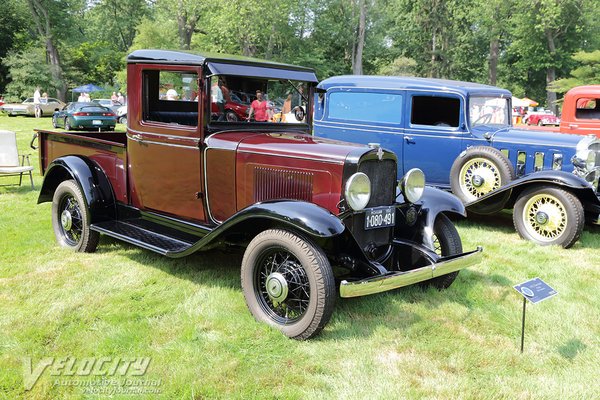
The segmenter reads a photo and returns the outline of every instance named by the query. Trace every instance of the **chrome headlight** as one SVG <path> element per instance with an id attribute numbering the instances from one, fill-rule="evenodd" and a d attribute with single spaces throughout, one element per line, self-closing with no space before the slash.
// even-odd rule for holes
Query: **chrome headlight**
<path id="1" fill-rule="evenodd" d="M 573 160 L 574 165 L 587 171 L 592 171 L 595 167 L 596 156 L 596 152 L 591 150 L 582 150 L 577 152 Z"/>
<path id="2" fill-rule="evenodd" d="M 412 203 L 419 201 L 423 194 L 425 185 L 425 178 L 424 174 L 421 170 L 417 168 L 413 168 L 406 173 L 400 182 L 400 189 L 406 199 L 407 200 Z"/>
<path id="3" fill-rule="evenodd" d="M 348 180 L 345 186 L 345 197 L 348 204 L 353 210 L 358 211 L 364 209 L 367 205 L 370 199 L 371 191 L 371 185 L 369 177 L 365 173 L 359 172 L 352 175 Z"/>

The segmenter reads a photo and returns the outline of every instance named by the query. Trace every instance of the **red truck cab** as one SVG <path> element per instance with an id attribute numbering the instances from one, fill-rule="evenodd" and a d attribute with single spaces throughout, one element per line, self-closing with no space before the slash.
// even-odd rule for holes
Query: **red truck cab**
<path id="1" fill-rule="evenodd" d="M 527 124 L 519 127 L 531 130 L 549 131 L 573 134 L 586 135 L 594 135 L 600 138 L 600 85 L 588 85 L 586 86 L 581 86 L 571 89 L 565 94 L 559 126 L 548 126 L 548 124 L 542 124 L 545 126 L 536 126 L 536 122 L 529 120 Z"/>
<path id="2" fill-rule="evenodd" d="M 38 202 L 52 201 L 52 224 L 58 244 L 76 251 L 94 252 L 102 233 L 173 258 L 220 246 L 244 249 L 240 281 L 248 307 L 257 320 L 270 324 L 291 338 L 304 339 L 314 336 L 324 327 L 332 313 L 337 284 L 341 297 L 361 296 L 422 282 L 444 289 L 454 281 L 459 270 L 481 260 L 481 248 L 463 254 L 460 237 L 445 213 L 466 214 L 461 201 L 446 192 L 427 187 L 421 170 L 411 170 L 397 183 L 397 156 L 375 144 L 366 146 L 310 137 L 312 100 L 317 79 L 312 69 L 240 57 L 155 50 L 138 50 L 128 56 L 128 132 L 114 133 L 68 132 L 38 130 L 41 168 L 45 178 Z M 247 119 L 233 121 L 223 116 L 225 92 L 257 93 Z M 291 98 L 294 117 L 275 123 L 265 103 Z"/>

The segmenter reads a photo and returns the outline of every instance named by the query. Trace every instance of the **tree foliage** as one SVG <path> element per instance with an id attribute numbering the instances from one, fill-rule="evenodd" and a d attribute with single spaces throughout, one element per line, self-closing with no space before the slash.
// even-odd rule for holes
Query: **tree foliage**
<path id="1" fill-rule="evenodd" d="M 600 48 L 600 3 L 596 0 L 532 0 L 525 2 L 510 0 L 215 0 L 208 2 L 193 0 L 5 0 L 0 5 L 0 33 L 7 39 L 0 44 L 0 91 L 12 80 L 6 90 L 16 94 L 33 83 L 21 75 L 26 66 L 15 61 L 15 54 L 22 54 L 29 60 L 45 51 L 46 57 L 40 60 L 38 76 L 53 76 L 53 86 L 60 93 L 62 81 L 68 87 L 90 82 L 112 87 L 125 85 L 125 57 L 130 50 L 145 48 L 159 48 L 237 54 L 314 67 L 320 78 L 349 73 L 411 75 L 454 79 L 494 84 L 511 89 L 516 96 L 526 96 L 551 104 L 555 97 L 553 90 L 562 91 L 565 85 L 596 79 L 593 72 L 596 64 L 578 58 L 580 54 L 591 54 Z"/>

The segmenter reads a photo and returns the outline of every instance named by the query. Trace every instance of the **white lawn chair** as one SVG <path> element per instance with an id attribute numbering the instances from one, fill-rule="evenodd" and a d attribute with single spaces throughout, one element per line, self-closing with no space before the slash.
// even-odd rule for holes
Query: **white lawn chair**
<path id="1" fill-rule="evenodd" d="M 0 130 L 0 177 L 13 176 L 19 176 L 19 186 L 21 186 L 23 174 L 29 173 L 32 189 L 34 189 L 33 179 L 32 176 L 33 166 L 30 166 L 29 155 L 22 155 L 20 164 L 16 140 L 16 136 L 15 132 L 3 130 Z M 25 165 L 25 160 L 27 160 L 27 165 Z M 11 186 L 9 185 L 0 185 L 1 186 Z"/>

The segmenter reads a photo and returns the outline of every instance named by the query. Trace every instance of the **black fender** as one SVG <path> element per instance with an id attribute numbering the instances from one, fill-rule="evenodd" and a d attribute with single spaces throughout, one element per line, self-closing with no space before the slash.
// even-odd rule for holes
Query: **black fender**
<path id="1" fill-rule="evenodd" d="M 551 170 L 545 170 L 531 173 L 521 178 L 516 179 L 496 190 L 474 201 L 465 204 L 466 210 L 475 209 L 480 205 L 492 203 L 508 191 L 512 192 L 510 198 L 507 204 L 512 204 L 522 191 L 536 185 L 553 185 L 567 190 L 577 196 L 586 208 L 596 208 L 600 206 L 600 200 L 596 195 L 595 191 L 591 184 L 581 177 L 565 171 Z"/>
<path id="2" fill-rule="evenodd" d="M 197 251 L 207 248 L 212 244 L 218 242 L 225 234 L 234 232 L 254 233 L 273 226 L 286 227 L 299 232 L 315 240 L 324 239 L 340 235 L 344 232 L 345 226 L 341 220 L 329 211 L 315 204 L 301 201 L 289 200 L 274 200 L 251 205 L 241 210 L 229 218 L 189 248 L 181 252 L 168 252 L 166 256 L 176 258 L 183 257 Z"/>
<path id="3" fill-rule="evenodd" d="M 116 204 L 114 194 L 110 182 L 103 171 L 98 164 L 87 158 L 79 156 L 71 155 L 57 158 L 51 162 L 44 175 L 44 179 L 38 200 L 38 204 L 51 201 L 55 190 L 60 183 L 66 180 L 74 179 L 81 189 L 91 216 L 91 223 L 116 219 Z"/>

